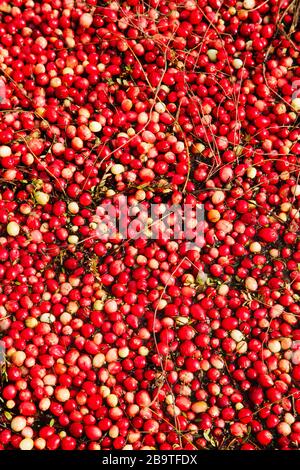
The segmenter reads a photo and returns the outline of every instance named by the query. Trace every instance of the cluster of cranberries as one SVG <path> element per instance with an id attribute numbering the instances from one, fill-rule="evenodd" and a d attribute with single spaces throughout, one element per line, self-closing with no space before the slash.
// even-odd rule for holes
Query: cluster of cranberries
<path id="1" fill-rule="evenodd" d="M 0 332 L 1 344 L 0 449 L 90 450 L 269 449 L 291 450 L 300 447 L 300 241 L 299 237 L 300 71 L 300 33 L 295 22 L 297 1 L 279 0 L 126 0 L 0 0 Z M 102 204 L 115 204 L 125 195 L 131 207 L 170 204 L 204 205 L 203 242 L 200 249 L 165 232 L 156 237 L 130 237 L 125 240 L 118 233 L 99 238 L 97 211 Z"/>

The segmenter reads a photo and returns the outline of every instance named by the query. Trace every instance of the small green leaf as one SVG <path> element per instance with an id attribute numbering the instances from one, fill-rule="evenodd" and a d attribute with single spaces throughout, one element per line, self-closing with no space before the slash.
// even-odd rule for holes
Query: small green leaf
<path id="1" fill-rule="evenodd" d="M 6 418 L 6 419 L 11 420 L 12 418 L 12 414 L 10 412 L 6 411 L 5 410 L 4 414 Z"/>
<path id="2" fill-rule="evenodd" d="M 208 429 L 203 432 L 204 438 L 214 447 L 216 447 L 216 443 L 213 437 L 211 436 L 210 435 L 210 430 Z"/>
<path id="3" fill-rule="evenodd" d="M 52 428 L 53 427 L 55 423 L 55 420 L 53 419 L 52 418 L 49 424 Z"/>

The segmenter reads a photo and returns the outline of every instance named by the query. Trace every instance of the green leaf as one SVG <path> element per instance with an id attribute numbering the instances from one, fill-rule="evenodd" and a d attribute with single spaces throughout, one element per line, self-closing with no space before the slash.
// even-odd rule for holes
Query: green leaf
<path id="1" fill-rule="evenodd" d="M 216 447 L 216 443 L 213 437 L 211 436 L 210 435 L 210 430 L 208 429 L 203 432 L 204 438 L 214 447 Z"/>
<path id="2" fill-rule="evenodd" d="M 10 412 L 6 411 L 5 410 L 4 414 L 6 418 L 6 419 L 11 420 L 12 418 L 12 414 Z"/>

